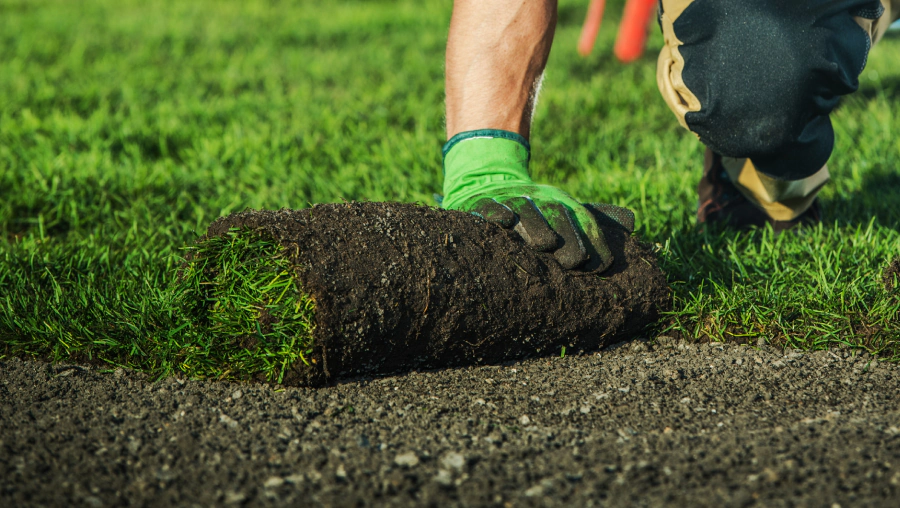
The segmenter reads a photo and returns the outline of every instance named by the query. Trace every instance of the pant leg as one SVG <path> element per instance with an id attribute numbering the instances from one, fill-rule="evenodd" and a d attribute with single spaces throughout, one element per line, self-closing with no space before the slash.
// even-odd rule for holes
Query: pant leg
<path id="1" fill-rule="evenodd" d="M 879 19 L 875 20 L 859 17 L 854 18 L 860 26 L 869 33 L 873 46 L 881 39 L 893 22 L 900 18 L 900 0 L 880 0 L 884 8 L 884 13 Z"/>
<path id="2" fill-rule="evenodd" d="M 791 220 L 804 212 L 829 178 L 826 163 L 833 149 L 834 135 L 829 116 L 841 96 L 855 91 L 873 41 L 877 41 L 900 10 L 900 0 L 697 0 L 661 0 L 660 24 L 666 41 L 658 62 L 658 82 L 661 93 L 681 124 L 696 134 L 710 148 L 723 156 L 723 163 L 733 182 L 745 196 L 777 220 Z"/>

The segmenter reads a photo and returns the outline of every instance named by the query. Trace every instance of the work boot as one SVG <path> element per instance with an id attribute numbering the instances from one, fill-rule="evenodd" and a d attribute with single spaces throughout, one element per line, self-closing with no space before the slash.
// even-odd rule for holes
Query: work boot
<path id="1" fill-rule="evenodd" d="M 821 212 L 818 199 L 814 200 L 809 208 L 795 219 L 788 221 L 773 220 L 766 212 L 747 199 L 732 182 L 722 163 L 722 157 L 707 148 L 704 163 L 704 173 L 698 186 L 699 204 L 697 215 L 697 224 L 721 224 L 737 230 L 745 230 L 770 224 L 776 233 L 797 228 L 814 225 L 821 222 Z"/>

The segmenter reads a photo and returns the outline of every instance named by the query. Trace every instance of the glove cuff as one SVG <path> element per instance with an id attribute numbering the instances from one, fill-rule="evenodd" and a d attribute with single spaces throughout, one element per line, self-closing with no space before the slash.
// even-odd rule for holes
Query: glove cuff
<path id="1" fill-rule="evenodd" d="M 530 157 L 530 148 L 528 142 L 521 136 L 512 132 L 496 130 L 478 130 L 460 133 L 446 143 L 443 150 L 444 182 L 443 186 L 444 196 L 442 204 L 444 208 L 457 208 L 474 196 L 481 194 L 497 186 L 533 184 L 528 173 L 528 165 Z"/>
<path id="2" fill-rule="evenodd" d="M 528 140 L 519 134 L 514 132 L 495 129 L 481 129 L 477 130 L 461 132 L 455 135 L 446 142 L 442 148 L 442 158 L 446 159 L 448 153 L 460 142 L 473 139 L 492 139 L 496 138 L 514 141 L 524 146 L 530 159 L 530 144 Z"/>

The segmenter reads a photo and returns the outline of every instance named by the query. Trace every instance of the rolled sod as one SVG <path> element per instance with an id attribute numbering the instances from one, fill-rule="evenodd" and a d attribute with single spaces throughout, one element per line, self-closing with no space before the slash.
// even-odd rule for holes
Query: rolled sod
<path id="1" fill-rule="evenodd" d="M 884 271 L 883 280 L 886 290 L 893 291 L 897 286 L 897 281 L 900 280 L 900 257 L 894 259 L 888 267 Z"/>
<path id="2" fill-rule="evenodd" d="M 413 370 L 503 362 L 521 358 L 588 351 L 636 336 L 656 321 L 670 303 L 669 289 L 651 250 L 612 220 L 601 221 L 616 263 L 604 273 L 563 270 L 551 254 L 533 252 L 516 233 L 466 213 L 398 203 L 320 204 L 304 210 L 244 211 L 216 220 L 191 251 L 182 273 L 182 301 L 191 315 L 220 333 L 221 346 L 246 354 L 248 371 L 266 372 L 267 379 L 297 385 L 318 385 L 340 379 Z"/>

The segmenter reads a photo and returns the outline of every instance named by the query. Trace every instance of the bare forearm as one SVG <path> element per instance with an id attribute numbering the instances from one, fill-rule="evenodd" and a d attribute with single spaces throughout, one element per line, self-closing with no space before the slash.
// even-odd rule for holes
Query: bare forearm
<path id="1" fill-rule="evenodd" d="M 455 0 L 446 55 L 446 101 L 448 138 L 460 132 L 481 129 L 500 129 L 516 132 L 528 138 L 530 133 L 531 118 L 541 78 L 550 50 L 555 29 L 557 5 L 556 0 Z"/>

